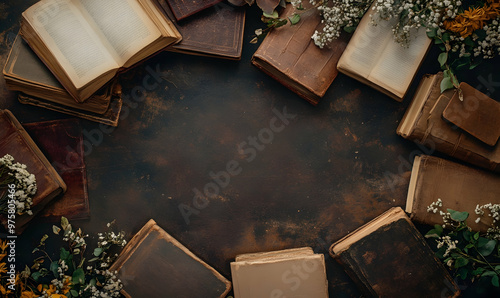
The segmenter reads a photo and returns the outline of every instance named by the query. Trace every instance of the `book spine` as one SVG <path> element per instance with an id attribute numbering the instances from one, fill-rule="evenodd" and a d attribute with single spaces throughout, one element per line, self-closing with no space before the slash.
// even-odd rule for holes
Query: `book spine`
<path id="1" fill-rule="evenodd" d="M 357 286 L 364 296 L 369 297 L 376 297 L 378 296 L 364 276 L 362 272 L 356 269 L 358 265 L 348 252 L 348 249 L 338 254 L 334 254 L 330 249 L 330 256 L 339 264 L 343 267 L 346 273 Z"/>

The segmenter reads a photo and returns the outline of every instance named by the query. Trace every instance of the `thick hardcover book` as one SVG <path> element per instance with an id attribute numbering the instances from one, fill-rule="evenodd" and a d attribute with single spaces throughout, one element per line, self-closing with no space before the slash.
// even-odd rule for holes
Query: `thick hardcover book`
<path id="1" fill-rule="evenodd" d="M 90 211 L 88 195 L 86 168 L 84 161 L 84 154 L 82 128 L 78 119 L 73 118 L 71 119 L 48 121 L 24 124 L 23 126 L 46 157 L 59 174 L 68 187 L 66 193 L 50 202 L 39 215 L 39 217 L 59 221 L 62 215 L 70 220 L 85 219 L 90 218 Z"/>
<path id="2" fill-rule="evenodd" d="M 323 254 L 315 254 L 310 247 L 299 248 L 268 252 L 243 254 L 236 257 L 235 262 L 231 262 L 231 269 L 235 298 L 287 297 L 303 297 L 328 298 L 328 286 L 324 258 Z"/>
<path id="3" fill-rule="evenodd" d="M 476 206 L 490 203 L 495 204 L 500 204 L 500 175 L 495 173 L 471 167 L 433 156 L 423 155 L 415 157 L 409 187 L 406 206 L 406 210 L 413 221 L 430 225 L 439 224 L 443 224 L 442 216 L 438 213 L 428 212 L 428 206 L 440 199 L 443 205 L 441 209 L 445 213 L 448 208 L 458 211 L 466 211 L 470 214 L 467 223 L 473 230 L 485 232 L 490 226 L 492 219 L 487 216 L 482 216 L 480 222 L 474 222 L 479 217 L 475 213 Z"/>
<path id="4" fill-rule="evenodd" d="M 156 224 L 155 220 L 150 220 L 131 240 L 122 251 L 119 257 L 109 269 L 113 271 L 117 270 L 124 287 L 121 294 L 128 297 L 226 297 L 231 288 L 231 283 L 213 268 L 204 262 Z"/>
<path id="5" fill-rule="evenodd" d="M 221 0 L 166 0 L 170 7 L 175 17 L 178 21 L 183 19 L 205 9 L 218 3 L 223 1 Z"/>
<path id="6" fill-rule="evenodd" d="M 411 39 L 409 47 L 405 47 L 394 41 L 392 26 L 398 21 L 394 19 L 387 21 L 382 20 L 378 21 L 376 26 L 372 26 L 371 8 L 362 18 L 338 63 L 338 70 L 343 73 L 360 81 L 380 91 L 398 101 L 402 101 L 429 49 L 432 41 L 427 36 L 424 28 L 411 31 Z"/>
<path id="7" fill-rule="evenodd" d="M 33 204 L 31 208 L 33 217 L 26 214 L 19 216 L 15 219 L 16 226 L 15 234 L 19 234 L 24 230 L 31 219 L 43 210 L 46 205 L 59 195 L 66 191 L 66 185 L 63 180 L 22 126 L 10 111 L 6 110 L 0 110 L 0 155 L 9 154 L 14 157 L 15 161 L 27 165 L 27 171 L 35 175 L 37 186 L 37 191 L 33 199 Z M 7 218 L 1 214 L 0 218 L 4 226 L 7 226 Z"/>
<path id="8" fill-rule="evenodd" d="M 451 90 L 445 91 L 442 95 L 440 89 L 440 84 L 443 74 L 439 73 L 435 75 L 427 75 L 423 77 L 417 90 L 397 129 L 398 134 L 407 139 L 417 142 L 426 146 L 432 150 L 436 150 L 461 160 L 493 171 L 500 172 L 500 145 L 490 146 L 471 134 L 443 118 L 443 114 L 452 99 L 458 91 Z M 468 109 L 459 115 L 467 115 L 473 113 L 481 113 L 477 110 L 472 110 Z M 469 100 L 475 97 L 469 97 L 467 89 L 463 89 L 463 97 Z M 482 125 L 489 126 L 490 124 L 483 121 Z M 482 105 L 475 105 L 472 107 L 479 107 Z M 457 119 L 451 119 L 457 122 Z"/>
<path id="9" fill-rule="evenodd" d="M 152 0 L 129 0 L 117 1 L 83 0 L 74 1 L 66 0 L 41 0 L 22 13 L 20 34 L 68 92 L 76 101 L 83 102 L 114 78 L 118 73 L 135 65 L 172 44 L 180 41 L 181 36 L 170 20 L 160 12 Z"/>
<path id="10" fill-rule="evenodd" d="M 173 14 L 165 0 L 156 0 L 158 4 L 166 15 L 171 19 L 183 38 L 182 41 L 167 48 L 168 51 L 177 52 L 194 55 L 206 56 L 236 60 L 241 59 L 243 43 L 243 37 L 245 21 L 245 9 L 231 6 L 225 3 L 219 3 L 198 13 L 194 16 L 188 18 L 179 22 L 175 21 Z"/>
<path id="11" fill-rule="evenodd" d="M 337 75 L 337 63 L 347 44 L 346 37 L 341 37 L 333 42 L 330 47 L 321 49 L 315 45 L 311 38 L 312 34 L 321 26 L 321 17 L 319 11 L 315 9 L 311 9 L 302 15 L 301 21 L 293 26 L 287 25 L 271 30 L 264 39 L 252 58 L 252 63 L 260 69 L 294 92 L 314 105 L 318 104 L 319 100 L 323 97 Z M 290 15 L 294 9 L 291 4 L 280 15 L 285 16 Z"/>
<path id="12" fill-rule="evenodd" d="M 80 103 L 74 100 L 49 70 L 36 55 L 22 38 L 18 36 L 15 40 L 12 47 L 3 71 L 6 85 L 10 90 L 23 92 L 18 95 L 20 103 L 34 105 L 71 115 L 113 126 L 117 126 L 122 104 L 119 84 L 114 80 L 102 88 L 84 102 Z"/>
<path id="13" fill-rule="evenodd" d="M 400 207 L 394 207 L 368 223 L 333 244 L 330 248 L 330 254 L 342 265 L 351 277 L 369 297 L 457 297 L 460 293 L 459 288 L 441 262 L 436 256 L 423 237 Z"/>

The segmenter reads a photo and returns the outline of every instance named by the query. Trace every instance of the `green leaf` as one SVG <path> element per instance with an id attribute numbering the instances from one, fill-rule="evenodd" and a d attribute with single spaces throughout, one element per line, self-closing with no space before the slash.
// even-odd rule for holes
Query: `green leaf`
<path id="1" fill-rule="evenodd" d="M 499 277 L 498 275 L 494 275 L 491 280 L 491 282 L 493 286 L 498 287 L 500 286 L 499 281 Z"/>
<path id="2" fill-rule="evenodd" d="M 441 82 L 440 85 L 441 93 L 449 89 L 452 89 L 454 87 L 452 82 L 450 78 L 448 77 L 444 77 Z"/>
<path id="3" fill-rule="evenodd" d="M 95 255 L 93 256 L 99 257 L 103 251 L 103 248 L 97 247 L 96 249 L 95 247 L 93 254 Z"/>
<path id="4" fill-rule="evenodd" d="M 482 275 L 482 277 L 492 276 L 496 275 L 496 272 L 489 270 L 485 271 Z"/>
<path id="5" fill-rule="evenodd" d="M 267 18 L 276 19 L 280 16 L 279 15 L 277 11 L 275 10 L 271 13 L 273 14 L 270 14 L 263 12 L 263 16 Z"/>
<path id="6" fill-rule="evenodd" d="M 75 284 L 83 284 L 85 281 L 85 276 L 84 272 L 82 268 L 78 268 L 73 272 L 72 279 L 72 283 Z"/>
<path id="7" fill-rule="evenodd" d="M 59 235 L 59 233 L 61 230 L 62 229 L 57 226 L 53 225 L 52 229 L 54 234 Z"/>
<path id="8" fill-rule="evenodd" d="M 71 255 L 69 251 L 68 252 L 65 248 L 61 248 L 60 254 L 60 258 L 61 260 L 65 260 L 66 263 L 68 263 L 67 261 L 70 256 Z"/>
<path id="9" fill-rule="evenodd" d="M 442 40 L 445 42 L 449 41 L 450 39 L 450 34 L 448 33 L 444 33 L 442 36 Z"/>
<path id="10" fill-rule="evenodd" d="M 474 240 L 478 240 L 480 236 L 479 232 L 476 232 L 473 236 L 473 238 Z"/>
<path id="11" fill-rule="evenodd" d="M 41 273 L 39 272 L 33 272 L 31 275 L 32 278 L 36 281 L 38 281 L 39 277 L 40 279 Z"/>
<path id="12" fill-rule="evenodd" d="M 61 225 L 62 229 L 67 230 L 68 226 L 69 226 L 69 222 L 67 218 L 63 216 L 61 218 Z"/>
<path id="13" fill-rule="evenodd" d="M 462 267 L 458 270 L 457 275 L 458 276 L 463 280 L 467 279 L 468 271 L 466 267 Z"/>
<path id="14" fill-rule="evenodd" d="M 300 21 L 300 15 L 296 13 L 291 16 L 287 18 L 290 20 L 291 25 L 295 25 L 296 24 Z"/>
<path id="15" fill-rule="evenodd" d="M 58 271 L 57 271 L 59 267 L 59 265 L 57 261 L 52 261 L 54 262 L 51 262 L 49 270 L 53 273 L 55 277 L 58 277 L 59 275 Z"/>
<path id="16" fill-rule="evenodd" d="M 436 37 L 437 33 L 437 28 L 434 28 L 432 29 L 427 32 L 427 36 L 432 39 L 432 38 Z"/>
<path id="17" fill-rule="evenodd" d="M 436 39 L 434 43 L 440 45 L 438 44 L 443 44 L 443 41 L 440 39 Z"/>
<path id="18" fill-rule="evenodd" d="M 478 268 L 472 271 L 472 274 L 476 276 L 477 275 L 481 275 L 485 270 L 484 268 L 480 267 L 478 267 Z"/>
<path id="19" fill-rule="evenodd" d="M 355 31 L 357 27 L 355 26 L 344 26 L 344 31 L 350 34 L 351 34 Z"/>
<path id="20" fill-rule="evenodd" d="M 70 290 L 71 295 L 74 297 L 78 297 L 79 294 L 78 293 L 76 290 Z"/>
<path id="21" fill-rule="evenodd" d="M 447 209 L 447 210 L 450 214 L 452 219 L 459 222 L 463 222 L 464 221 L 468 218 L 469 214 L 468 212 L 461 212 L 450 209 Z M 451 80 L 449 80 L 449 83 L 451 83 L 451 87 L 453 87 L 453 84 Z"/>
<path id="22" fill-rule="evenodd" d="M 442 52 L 444 53 L 440 53 L 440 55 L 438 57 L 438 62 L 439 62 L 441 67 L 442 67 L 446 64 L 448 57 L 448 53 L 446 52 Z"/>
<path id="23" fill-rule="evenodd" d="M 484 257 L 488 256 L 492 253 L 496 246 L 497 242 L 497 241 L 492 239 L 488 241 L 484 246 L 479 248 L 478 250 Z"/>
<path id="24" fill-rule="evenodd" d="M 455 262 L 455 268 L 459 268 L 464 266 L 468 264 L 469 260 L 462 257 L 458 257 Z"/>

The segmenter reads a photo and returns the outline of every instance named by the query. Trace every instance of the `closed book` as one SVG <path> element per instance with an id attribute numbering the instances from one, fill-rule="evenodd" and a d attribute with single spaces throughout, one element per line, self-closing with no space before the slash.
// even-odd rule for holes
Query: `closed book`
<path id="1" fill-rule="evenodd" d="M 165 0 L 157 0 L 157 3 L 162 10 L 172 21 L 183 38 L 180 42 L 167 48 L 167 51 L 177 52 L 187 54 L 205 56 L 235 60 L 241 59 L 243 43 L 243 37 L 245 21 L 245 9 L 231 6 L 222 2 L 203 10 L 195 15 L 181 21 L 176 21 L 170 8 Z"/>
<path id="2" fill-rule="evenodd" d="M 9 110 L 0 110 L 0 157 L 9 154 L 14 157 L 15 161 L 26 165 L 28 172 L 35 175 L 37 186 L 37 191 L 33 199 L 33 203 L 31 207 L 34 216 L 24 214 L 16 217 L 15 222 L 16 228 L 14 233 L 20 234 L 26 227 L 30 220 L 44 209 L 46 205 L 58 196 L 64 193 L 67 187 L 63 180 L 16 118 Z M 4 215 L 0 215 L 1 220 L 3 225 L 7 227 L 8 220 Z"/>
<path id="3" fill-rule="evenodd" d="M 234 262 L 231 262 L 231 271 L 235 298 L 287 297 L 303 297 L 328 298 L 328 284 L 326 276 L 325 262 L 323 254 L 315 254 L 310 247 L 301 247 L 303 248 L 288 249 L 276 251 L 244 254 L 237 256 Z"/>
<path id="4" fill-rule="evenodd" d="M 397 129 L 397 134 L 405 138 L 424 145 L 432 150 L 436 150 L 463 161 L 492 171 L 500 172 L 500 147 L 498 142 L 493 147 L 444 118 L 443 114 L 449 105 L 451 100 L 458 91 L 454 90 L 448 90 L 441 94 L 440 85 L 443 75 L 441 72 L 434 75 L 427 75 L 422 78 L 414 96 Z M 479 113 L 479 110 L 469 109 L 466 113 Z M 465 88 L 463 96 L 470 99 Z M 488 127 L 491 123 L 483 122 L 484 126 Z"/>
<path id="5" fill-rule="evenodd" d="M 410 31 L 411 39 L 408 47 L 402 45 L 395 41 L 392 28 L 399 21 L 395 18 L 388 20 L 378 20 L 376 27 L 372 23 L 372 18 L 378 19 L 376 15 L 372 17 L 371 8 L 362 18 L 347 46 L 338 63 L 338 70 L 343 73 L 366 84 L 398 101 L 402 101 L 407 92 L 431 45 L 431 40 L 427 37 L 425 29 L 415 30 Z"/>
<path id="6" fill-rule="evenodd" d="M 347 44 L 346 37 L 342 36 L 329 46 L 322 49 L 315 45 L 311 37 L 316 30 L 320 30 L 321 24 L 321 16 L 319 10 L 311 9 L 302 14 L 300 22 L 293 26 L 287 25 L 272 29 L 264 39 L 252 58 L 252 63 L 267 74 L 312 104 L 317 105 L 328 89 L 338 74 L 337 63 Z M 285 16 L 291 15 L 294 9 L 292 5 L 288 5 L 280 15 Z"/>
<path id="7" fill-rule="evenodd" d="M 330 248 L 330 255 L 337 260 L 365 294 L 369 297 L 457 297 L 460 293 L 459 288 L 441 262 L 436 256 L 423 237 L 400 207 L 393 207 L 379 216 L 333 244 Z"/>
<path id="8" fill-rule="evenodd" d="M 81 103 L 74 100 L 49 70 L 36 55 L 21 37 L 17 36 L 13 44 L 3 71 L 4 76 L 7 88 L 13 91 L 20 91 L 18 98 L 21 103 L 33 105 L 112 126 L 117 126 L 122 105 L 120 90 L 120 86 L 115 80 L 106 85 L 85 101 Z"/>
<path id="9" fill-rule="evenodd" d="M 231 288 L 231 283 L 213 268 L 194 254 L 156 224 L 155 220 L 150 220 L 130 241 L 122 251 L 117 259 L 109 269 L 113 271 L 118 270 L 118 276 L 125 286 L 121 292 L 126 297 L 226 297 Z"/>
<path id="10" fill-rule="evenodd" d="M 59 174 L 67 186 L 67 191 L 63 195 L 58 197 L 48 204 L 44 210 L 40 212 L 39 217 L 49 220 L 60 221 L 61 215 L 71 220 L 86 219 L 90 217 L 90 212 L 87 182 L 86 166 L 84 160 L 84 153 L 82 129 L 79 119 L 73 118 L 68 119 L 38 122 L 24 124 L 23 126 L 55 169 Z"/>
<path id="11" fill-rule="evenodd" d="M 474 221 L 479 217 L 475 212 L 477 205 L 484 205 L 489 203 L 496 204 L 500 204 L 500 175 L 484 170 L 468 166 L 441 158 L 426 155 L 416 156 L 413 165 L 407 197 L 406 210 L 410 215 L 411 219 L 416 222 L 431 225 L 437 224 L 442 225 L 443 221 L 442 216 L 438 212 L 429 212 L 428 207 L 439 199 L 443 202 L 440 211 L 447 212 L 447 209 L 470 213 L 466 223 L 475 231 L 480 231 L 485 232 L 491 226 L 492 218 L 487 216 L 482 216 L 479 222 Z"/>
<path id="12" fill-rule="evenodd" d="M 178 21 L 190 16 L 196 13 L 214 5 L 222 1 L 223 0 L 166 0 L 170 7 L 175 17 Z"/>

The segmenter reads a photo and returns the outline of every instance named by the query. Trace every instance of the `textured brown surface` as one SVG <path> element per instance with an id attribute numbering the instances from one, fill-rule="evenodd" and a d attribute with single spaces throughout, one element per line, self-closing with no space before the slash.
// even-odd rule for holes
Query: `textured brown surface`
<path id="1" fill-rule="evenodd" d="M 293 26 L 287 25 L 271 30 L 264 39 L 252 58 L 252 63 L 279 82 L 311 103 L 315 106 L 324 95 L 338 74 L 337 63 L 347 44 L 347 37 L 343 36 L 333 42 L 331 46 L 323 49 L 318 48 L 311 39 L 312 34 L 322 26 L 319 12 L 313 9 L 305 13 L 302 17 L 302 21 Z M 294 8 L 289 4 L 286 9 L 281 13 L 281 17 L 285 17 L 291 14 Z"/>
<path id="2" fill-rule="evenodd" d="M 463 81 L 460 85 L 462 96 L 462 101 L 459 96 L 460 92 L 455 92 L 447 107 L 443 112 L 443 117 L 457 126 L 483 142 L 491 146 L 495 146 L 500 136 L 500 103 L 492 99 Z"/>
<path id="3" fill-rule="evenodd" d="M 365 288 L 368 297 L 457 297 L 460 293 L 459 288 L 421 235 L 401 208 L 397 207 L 389 210 L 379 217 L 391 214 L 384 219 L 375 223 L 376 218 L 348 236 L 333 244 L 330 250 L 332 257 L 345 266 L 346 270 L 360 286 Z M 337 251 L 336 246 L 342 245 L 344 240 L 349 242 L 348 247 Z M 357 233 L 361 239 L 350 241 L 349 237 L 354 237 Z M 367 227 L 371 227 L 375 230 L 368 232 L 364 231 Z"/>
<path id="4" fill-rule="evenodd" d="M 85 219 L 90 217 L 90 210 L 88 196 L 86 171 L 83 153 L 83 138 L 79 119 L 73 119 L 58 120 L 39 122 L 24 124 L 24 127 L 67 185 L 67 189 L 66 193 L 49 204 L 40 214 L 40 216 L 55 221 L 60 221 L 61 215 L 71 220 L 80 219 Z"/>
<path id="5" fill-rule="evenodd" d="M 170 6 L 175 16 L 178 21 L 183 19 L 196 13 L 204 9 L 214 5 L 222 1 L 223 0 L 166 0 Z"/>

